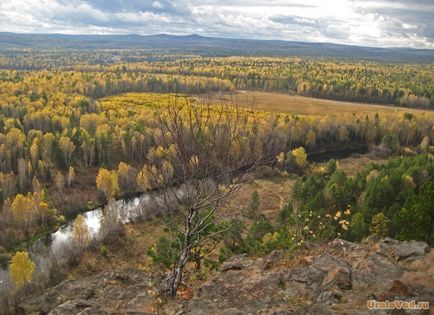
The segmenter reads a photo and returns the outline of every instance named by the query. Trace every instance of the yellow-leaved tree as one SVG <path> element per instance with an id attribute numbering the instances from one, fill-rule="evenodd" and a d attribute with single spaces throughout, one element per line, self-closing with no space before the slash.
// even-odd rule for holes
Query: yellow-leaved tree
<path id="1" fill-rule="evenodd" d="M 374 235 L 378 235 L 380 237 L 386 237 L 388 234 L 389 219 L 381 212 L 377 213 L 372 219 L 372 221 L 370 227 L 370 233 Z"/>
<path id="2" fill-rule="evenodd" d="M 12 259 L 9 268 L 11 278 L 15 284 L 18 289 L 22 287 L 31 282 L 35 268 L 35 264 L 29 257 L 28 252 L 20 251 L 15 254 Z"/>
<path id="3" fill-rule="evenodd" d="M 84 217 L 82 214 L 78 215 L 74 222 L 73 227 L 73 236 L 74 240 L 78 242 L 80 245 L 85 246 L 89 245 L 90 241 L 90 233 Z"/>
<path id="4" fill-rule="evenodd" d="M 118 177 L 116 172 L 114 171 L 110 171 L 104 168 L 100 168 L 96 179 L 97 189 L 101 191 L 105 196 L 108 199 L 113 198 L 118 191 L 119 190 Z"/>
<path id="5" fill-rule="evenodd" d="M 18 226 L 22 227 L 21 228 L 26 234 L 29 233 L 35 213 L 35 205 L 32 198 L 19 194 L 14 198 L 12 205 L 12 212 L 14 220 Z"/>
<path id="6" fill-rule="evenodd" d="M 75 146 L 71 140 L 71 139 L 65 136 L 62 136 L 59 140 L 59 147 L 63 154 L 64 155 L 65 163 L 68 166 L 70 166 L 71 158 L 73 151 L 74 153 L 75 147 Z"/>
<path id="7" fill-rule="evenodd" d="M 307 155 L 304 148 L 302 146 L 291 151 L 291 154 L 294 159 L 296 164 L 301 168 L 305 168 L 308 164 L 307 157 Z"/>
<path id="8" fill-rule="evenodd" d="M 163 184 L 164 180 L 162 173 L 164 172 L 162 172 L 157 169 L 155 165 L 150 166 L 150 165 L 145 164 L 142 169 L 139 173 L 137 177 L 137 185 L 139 189 L 143 192 L 156 188 Z"/>

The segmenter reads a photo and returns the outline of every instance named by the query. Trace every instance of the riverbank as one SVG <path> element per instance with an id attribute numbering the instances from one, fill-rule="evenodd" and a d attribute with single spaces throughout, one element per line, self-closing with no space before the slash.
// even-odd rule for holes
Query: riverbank
<path id="1" fill-rule="evenodd" d="M 146 207 L 140 200 L 139 196 L 123 200 L 117 200 L 116 204 L 120 212 L 138 218 L 139 213 L 141 217 L 140 222 L 126 225 L 124 230 L 125 235 L 116 242 L 97 246 L 90 250 L 85 252 L 71 269 L 67 264 L 60 268 L 46 263 L 52 261 L 66 260 L 64 254 L 73 252 L 71 246 L 66 241 L 71 240 L 72 226 L 73 221 L 69 222 L 56 232 L 35 242 L 29 251 L 39 270 L 43 270 L 43 278 L 50 279 L 50 269 L 55 267 L 57 272 L 61 271 L 61 277 L 55 277 L 58 281 L 67 278 L 74 278 L 104 270 L 116 270 L 120 267 L 137 268 L 147 270 L 152 270 L 153 266 L 147 253 L 148 249 L 155 243 L 156 237 L 163 234 L 163 223 L 157 218 L 150 221 L 142 221 L 153 217 L 153 215 L 143 216 Z M 279 175 L 276 173 L 270 177 L 265 174 L 258 173 L 229 200 L 222 206 L 233 215 L 238 214 L 249 206 L 252 194 L 256 192 L 260 195 L 259 213 L 263 213 L 268 219 L 273 219 L 278 212 L 287 202 L 291 195 L 293 184 L 298 177 L 294 174 Z M 380 162 L 366 156 L 360 157 L 348 157 L 339 161 L 339 167 L 350 175 L 357 169 L 356 164 L 360 164 L 360 169 L 371 162 Z M 87 226 L 95 232 L 100 228 L 102 213 L 100 209 L 84 212 Z M 320 167 L 325 164 L 315 164 Z M 38 252 L 43 254 L 38 258 Z"/>

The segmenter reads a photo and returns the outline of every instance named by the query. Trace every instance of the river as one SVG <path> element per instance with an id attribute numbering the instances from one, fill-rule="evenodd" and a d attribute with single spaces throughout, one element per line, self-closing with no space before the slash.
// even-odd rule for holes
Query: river
<path id="1" fill-rule="evenodd" d="M 35 281 L 46 279 L 50 276 L 48 273 L 54 262 L 56 262 L 56 267 L 62 267 L 66 264 L 72 253 L 75 242 L 72 232 L 73 226 L 75 220 L 71 220 L 55 232 L 36 241 L 28 250 L 30 257 L 34 261 L 36 266 L 34 276 Z M 119 218 L 122 223 L 127 223 L 136 220 L 140 218 L 145 219 L 155 214 L 152 210 L 156 208 L 151 205 L 155 204 L 152 198 L 149 195 L 145 194 L 140 196 L 125 200 L 121 200 L 115 201 L 113 206 L 117 211 Z M 92 239 L 97 240 L 100 236 L 100 232 L 103 215 L 103 208 L 97 208 L 97 209 L 85 212 L 83 214 Z M 12 283 L 7 269 L 0 269 L 0 295 L 3 295 L 11 291 L 15 287 Z"/>
<path id="2" fill-rule="evenodd" d="M 368 147 L 366 146 L 360 146 L 362 147 L 352 148 L 345 148 L 337 150 L 331 150 L 323 152 L 320 152 L 308 154 L 307 158 L 309 162 L 314 163 L 323 163 L 328 161 L 331 159 L 342 159 L 347 158 L 354 154 L 364 154 L 368 152 Z"/>

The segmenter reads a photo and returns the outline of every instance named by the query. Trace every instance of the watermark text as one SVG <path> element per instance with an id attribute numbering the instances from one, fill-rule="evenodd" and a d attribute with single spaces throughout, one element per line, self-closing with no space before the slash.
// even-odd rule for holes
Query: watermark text
<path id="1" fill-rule="evenodd" d="M 377 309 L 386 310 L 400 309 L 407 310 L 429 310 L 429 302 L 427 301 L 417 301 L 413 300 L 409 301 L 401 300 L 388 300 L 382 301 L 372 300 L 368 300 L 367 303 L 367 308 L 371 310 Z"/>

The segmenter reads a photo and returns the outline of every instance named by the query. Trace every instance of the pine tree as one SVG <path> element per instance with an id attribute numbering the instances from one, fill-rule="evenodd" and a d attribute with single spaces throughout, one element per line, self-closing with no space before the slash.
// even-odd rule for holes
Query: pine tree
<path id="1" fill-rule="evenodd" d="M 374 235 L 377 235 L 381 237 L 384 237 L 388 235 L 388 231 L 389 219 L 383 214 L 385 213 L 380 212 L 373 217 L 372 220 L 370 227 L 370 233 Z"/>

